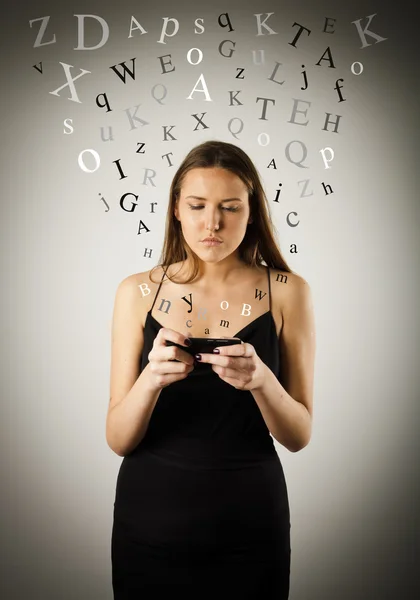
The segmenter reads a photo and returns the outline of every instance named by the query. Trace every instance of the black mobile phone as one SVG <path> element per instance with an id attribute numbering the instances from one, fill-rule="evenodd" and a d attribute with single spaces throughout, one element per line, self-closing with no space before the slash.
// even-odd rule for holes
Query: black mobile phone
<path id="1" fill-rule="evenodd" d="M 198 353 L 212 353 L 214 348 L 221 346 L 228 346 L 242 343 L 240 338 L 235 337 L 231 338 L 215 338 L 193 337 L 189 337 L 190 341 L 192 342 L 191 346 L 184 346 L 167 340 L 165 345 L 170 346 L 174 345 L 189 353 L 193 356 Z"/>

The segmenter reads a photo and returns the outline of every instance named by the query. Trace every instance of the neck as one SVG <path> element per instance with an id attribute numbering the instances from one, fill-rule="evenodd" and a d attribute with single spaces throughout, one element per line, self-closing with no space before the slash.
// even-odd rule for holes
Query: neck
<path id="1" fill-rule="evenodd" d="M 249 266 L 235 256 L 230 256 L 216 263 L 212 263 L 199 260 L 199 271 L 195 280 L 195 282 L 211 287 L 223 286 L 234 280 L 240 271 L 248 270 Z M 186 264 L 187 271 L 190 264 Z"/>

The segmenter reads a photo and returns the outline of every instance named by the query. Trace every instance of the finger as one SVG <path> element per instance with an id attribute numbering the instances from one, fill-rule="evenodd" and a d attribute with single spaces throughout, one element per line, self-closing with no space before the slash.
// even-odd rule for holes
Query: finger
<path id="1" fill-rule="evenodd" d="M 168 341 L 180 345 L 184 347 L 188 347 L 188 343 L 185 343 L 188 338 L 188 335 L 174 330 L 169 328 L 162 327 L 158 333 L 157 339 L 159 339 L 159 343 L 166 346 L 166 341 Z"/>
<path id="2" fill-rule="evenodd" d="M 214 350 L 218 349 L 219 351 L 218 356 L 224 356 L 250 357 L 254 354 L 255 350 L 253 346 L 249 343 L 245 343 L 241 341 L 241 344 L 235 344 L 233 345 L 216 347 Z"/>
<path id="3" fill-rule="evenodd" d="M 227 367 L 236 370 L 246 370 L 249 366 L 249 359 L 244 357 L 240 357 L 222 356 L 215 354 L 205 353 L 201 353 L 195 356 L 200 363 L 207 363 L 218 366 L 223 367 Z M 198 359 L 197 356 L 201 356 L 201 359 Z"/>
<path id="4" fill-rule="evenodd" d="M 178 374 L 186 372 L 190 372 L 195 366 L 189 364 L 187 365 L 183 362 L 163 361 L 159 361 L 154 368 L 154 372 L 158 374 Z"/>
<path id="5" fill-rule="evenodd" d="M 159 350 L 161 358 L 161 360 L 179 361 L 190 365 L 194 363 L 194 358 L 191 354 L 177 346 L 172 345 L 170 346 L 166 346 Z"/>

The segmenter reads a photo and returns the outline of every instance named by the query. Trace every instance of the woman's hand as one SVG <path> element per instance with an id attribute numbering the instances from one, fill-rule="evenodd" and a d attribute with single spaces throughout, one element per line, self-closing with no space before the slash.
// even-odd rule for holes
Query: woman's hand
<path id="1" fill-rule="evenodd" d="M 218 348 L 220 354 L 210 353 L 202 353 L 194 357 L 200 362 L 212 364 L 212 368 L 219 376 L 223 380 L 237 389 L 251 391 L 261 387 L 264 381 L 266 366 L 260 358 L 251 343 L 243 343 Z"/>
<path id="2" fill-rule="evenodd" d="M 172 329 L 162 327 L 158 333 L 154 340 L 152 349 L 148 355 L 149 365 L 147 365 L 151 387 L 159 390 L 175 382 L 186 378 L 190 372 L 194 369 L 194 358 L 188 353 L 175 345 L 167 346 L 166 340 L 173 342 L 181 346 L 188 347 L 188 344 L 185 344 L 186 336 Z"/>

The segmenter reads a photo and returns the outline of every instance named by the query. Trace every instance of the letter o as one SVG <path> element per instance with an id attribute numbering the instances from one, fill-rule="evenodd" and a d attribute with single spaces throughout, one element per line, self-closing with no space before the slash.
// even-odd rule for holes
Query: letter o
<path id="1" fill-rule="evenodd" d="M 86 172 L 88 173 L 92 173 L 96 171 L 99 168 L 100 164 L 100 157 L 98 153 L 95 150 L 91 149 L 85 149 L 79 154 L 78 159 L 78 163 L 81 169 Z M 85 152 L 89 152 L 92 154 L 96 161 L 96 167 L 92 170 L 87 168 L 84 163 L 82 157 Z"/>
<path id="2" fill-rule="evenodd" d="M 188 62 L 192 65 L 196 65 L 200 63 L 201 62 L 203 58 L 203 54 L 201 50 L 197 48 L 193 48 L 188 51 L 187 58 Z M 196 62 L 192 62 L 191 57 L 191 53 L 195 50 L 198 52 L 199 56 L 199 60 Z"/>
<path id="3" fill-rule="evenodd" d="M 270 144 L 270 138 L 269 134 L 263 132 L 259 134 L 257 140 L 259 145 L 264 147 Z M 262 136 L 265 136 L 266 141 L 265 145 L 262 141 Z"/>
<path id="4" fill-rule="evenodd" d="M 351 72 L 355 75 L 360 75 L 363 71 L 363 64 L 357 61 L 353 63 L 352 62 L 351 68 Z M 358 73 L 357 73 L 354 68 L 356 64 L 357 65 L 361 68 L 360 69 Z"/>

